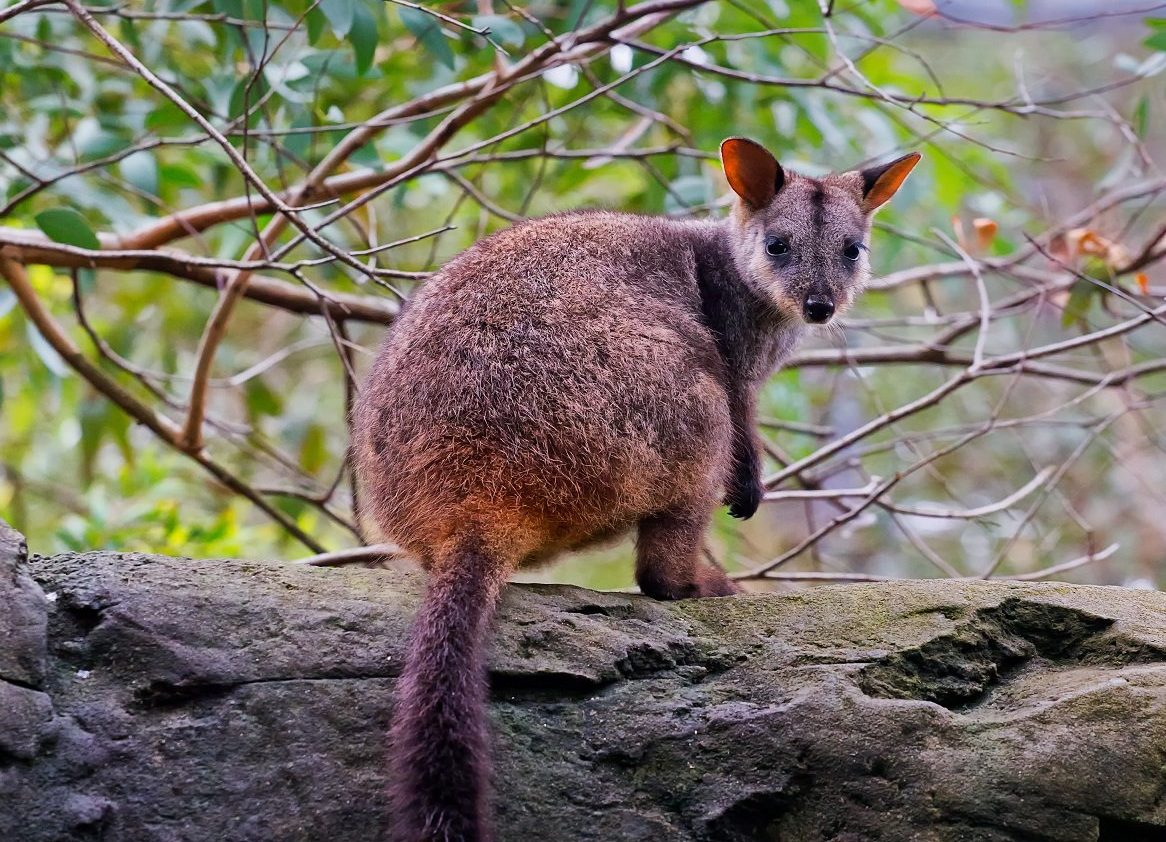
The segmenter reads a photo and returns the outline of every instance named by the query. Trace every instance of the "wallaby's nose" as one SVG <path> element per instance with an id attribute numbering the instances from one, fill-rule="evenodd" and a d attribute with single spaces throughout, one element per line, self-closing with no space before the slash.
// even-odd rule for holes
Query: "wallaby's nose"
<path id="1" fill-rule="evenodd" d="M 835 309 L 833 301 L 830 297 L 819 294 L 811 294 L 806 298 L 803 310 L 805 319 L 811 323 L 822 324 L 827 322 L 833 314 Z"/>

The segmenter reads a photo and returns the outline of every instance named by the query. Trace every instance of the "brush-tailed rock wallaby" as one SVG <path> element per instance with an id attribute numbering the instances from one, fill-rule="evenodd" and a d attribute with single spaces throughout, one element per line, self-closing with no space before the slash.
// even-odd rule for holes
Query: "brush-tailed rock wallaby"
<path id="1" fill-rule="evenodd" d="M 732 595 L 739 590 L 723 572 L 702 561 L 702 536 L 721 500 L 735 517 L 750 518 L 763 496 L 753 412 L 757 390 L 793 349 L 807 324 L 824 324 L 850 305 L 868 278 L 867 241 L 873 212 L 893 195 L 920 158 L 915 152 L 885 165 L 813 179 L 785 170 L 765 148 L 749 140 L 731 137 L 720 147 L 724 170 L 738 201 L 723 221 L 693 221 L 599 211 L 571 212 L 523 222 L 483 240 L 449 262 L 420 289 L 387 334 L 353 415 L 353 452 L 367 518 L 429 571 L 427 593 L 414 623 L 391 726 L 393 836 L 405 842 L 489 839 L 485 640 L 501 587 L 513 570 L 636 529 L 635 578 L 643 593 L 661 599 Z"/>

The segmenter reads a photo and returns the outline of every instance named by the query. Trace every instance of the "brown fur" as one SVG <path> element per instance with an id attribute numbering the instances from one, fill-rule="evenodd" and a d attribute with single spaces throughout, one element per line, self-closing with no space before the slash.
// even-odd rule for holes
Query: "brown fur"
<path id="1" fill-rule="evenodd" d="M 512 570 L 638 528 L 636 579 L 644 593 L 663 599 L 730 594 L 738 590 L 723 573 L 700 560 L 701 536 L 722 497 L 736 517 L 750 517 L 761 499 L 760 462 L 753 421 L 755 392 L 793 348 L 802 332 L 810 296 L 826 297 L 838 313 L 848 307 L 869 276 L 864 247 L 855 261 L 842 255 L 848 244 L 864 243 L 870 230 L 867 197 L 890 198 L 918 156 L 882 168 L 812 179 L 782 170 L 763 147 L 733 138 L 721 147 L 731 185 L 743 199 L 724 222 L 696 222 L 604 212 L 569 213 L 523 222 L 482 241 L 451 261 L 414 296 L 381 348 L 353 417 L 353 456 L 366 496 L 363 506 L 384 535 L 418 558 L 431 574 L 430 591 L 415 627 L 394 725 L 396 835 L 405 841 L 486 839 L 483 638 L 499 587 Z M 767 237 L 788 242 L 788 254 L 766 254 Z"/>

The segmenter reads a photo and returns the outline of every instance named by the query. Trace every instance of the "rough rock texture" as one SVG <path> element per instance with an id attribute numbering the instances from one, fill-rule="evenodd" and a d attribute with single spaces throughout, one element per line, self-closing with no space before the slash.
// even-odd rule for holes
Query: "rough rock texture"
<path id="1" fill-rule="evenodd" d="M 27 547 L 23 537 L 0 519 L 0 620 L 0 681 L 26 687 L 39 687 L 45 678 L 46 648 L 44 597 L 29 575 L 26 567 Z"/>
<path id="2" fill-rule="evenodd" d="M 27 548 L 23 538 L 0 519 L 0 799 L 5 795 L 10 763 L 35 759 L 42 741 L 51 731 L 52 704 L 44 689 L 47 662 L 46 608 L 44 596 L 27 571 Z M 5 838 L 3 813 L 4 801 L 0 800 L 0 838 Z"/>
<path id="3" fill-rule="evenodd" d="M 506 594 L 492 663 L 499 831 L 501 840 L 1146 840 L 1166 837 L 1166 595 L 1110 588 L 941 581 L 822 588 L 791 596 L 757 596 L 670 604 L 567 587 L 515 586 Z M 4 550 L 0 575 L 4 608 L 0 677 L 0 840 L 375 840 L 385 827 L 384 735 L 407 622 L 420 588 L 417 577 L 369 569 L 321 570 L 276 563 L 188 560 L 102 553 L 34 559 L 30 568 L 48 598 L 22 573 L 15 550 Z M 48 614 L 46 670 L 43 618 Z"/>

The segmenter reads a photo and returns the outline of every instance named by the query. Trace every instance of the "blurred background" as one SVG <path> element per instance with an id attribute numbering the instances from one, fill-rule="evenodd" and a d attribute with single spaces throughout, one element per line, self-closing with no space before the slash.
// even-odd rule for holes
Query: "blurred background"
<path id="1" fill-rule="evenodd" d="M 838 329 L 816 331 L 761 397 L 771 497 L 746 524 L 718 514 L 708 552 L 759 589 L 850 579 L 931 576 L 1031 576 L 1157 588 L 1166 568 L 1166 329 L 1166 179 L 1159 164 L 1166 152 L 1166 4 L 1130 0 L 786 2 L 452 2 L 420 5 L 372 0 L 178 0 L 98 7 L 29 0 L 0 9 L 0 429 L 0 511 L 41 553 L 93 549 L 292 559 L 354 546 L 345 411 L 391 316 L 434 268 L 478 239 L 523 217 L 588 206 L 692 216 L 724 214 L 730 199 L 715 152 L 726 135 L 748 135 L 768 145 L 787 168 L 814 175 L 920 150 L 925 159 L 880 217 L 871 243 L 875 282 Z M 602 588 L 630 587 L 632 547 L 628 540 L 526 576 Z M 264 192 L 309 208 L 287 226 Z"/>

